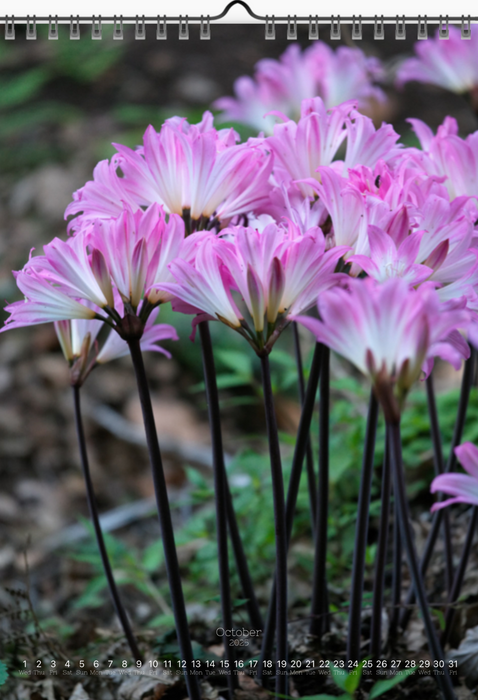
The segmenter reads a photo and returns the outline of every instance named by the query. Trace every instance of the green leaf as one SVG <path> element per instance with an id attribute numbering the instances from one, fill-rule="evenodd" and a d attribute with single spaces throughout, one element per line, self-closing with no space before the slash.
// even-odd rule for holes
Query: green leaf
<path id="1" fill-rule="evenodd" d="M 3 79 L 0 92 L 0 108 L 9 108 L 26 102 L 34 98 L 41 89 L 44 84 L 50 77 L 50 72 L 42 68 L 36 68 L 22 74 L 16 75 L 8 80 Z"/>
<path id="2" fill-rule="evenodd" d="M 318 695 L 309 696 L 305 696 L 301 699 L 304 700 L 349 700 L 350 696 L 347 694 L 343 694 L 339 696 L 332 696 L 328 694 L 320 694 Z"/>
<path id="3" fill-rule="evenodd" d="M 327 694 L 317 694 L 319 695 L 307 696 L 303 696 L 301 700 L 349 700 L 350 696 L 348 694 L 344 694 L 340 696 L 334 696 Z M 276 697 L 281 698 L 281 700 L 295 700 L 292 696 L 277 694 L 271 691 L 268 691 L 270 695 Z"/>
<path id="4" fill-rule="evenodd" d="M 431 610 L 433 613 L 438 619 L 439 625 L 442 632 L 445 628 L 446 624 L 445 617 L 442 611 L 441 610 L 436 608 L 432 608 Z"/>
<path id="5" fill-rule="evenodd" d="M 364 658 L 358 666 L 349 673 L 344 669 L 340 668 L 336 668 L 333 664 L 329 667 L 335 684 L 342 690 L 346 691 L 352 698 L 360 683 L 364 663 L 368 660 L 369 657 Z"/>
<path id="6" fill-rule="evenodd" d="M 226 373 L 216 375 L 216 381 L 218 389 L 225 389 L 244 385 L 250 383 L 250 378 L 241 374 Z M 205 382 L 200 382 L 188 388 L 190 393 L 199 393 L 205 390 Z"/>
<path id="7" fill-rule="evenodd" d="M 329 667 L 333 680 L 338 687 L 342 690 L 349 692 L 346 686 L 347 680 L 349 675 L 345 669 L 335 667 L 332 663 Z"/>
<path id="8" fill-rule="evenodd" d="M 251 378 L 253 374 L 252 359 L 251 355 L 240 351 L 230 350 L 218 350 L 216 354 L 221 363 L 226 367 L 232 370 L 236 374 L 243 376 L 243 378 Z"/>
<path id="9" fill-rule="evenodd" d="M 372 688 L 369 695 L 369 700 L 373 700 L 378 697 L 384 694 L 397 685 L 403 681 L 409 676 L 413 674 L 416 670 L 416 668 L 410 668 L 403 671 L 399 672 L 393 677 L 389 679 L 381 681 L 376 682 Z"/>
<path id="10" fill-rule="evenodd" d="M 0 662 L 0 685 L 3 685 L 7 680 L 9 674 L 8 673 L 7 667 L 1 660 Z"/>

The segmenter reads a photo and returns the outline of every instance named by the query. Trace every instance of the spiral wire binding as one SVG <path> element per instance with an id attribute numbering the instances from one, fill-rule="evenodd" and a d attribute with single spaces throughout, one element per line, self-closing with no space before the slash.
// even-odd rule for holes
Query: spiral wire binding
<path id="1" fill-rule="evenodd" d="M 56 15 L 54 19 L 50 16 L 49 18 L 48 37 L 49 40 L 58 40 L 58 18 Z"/>
<path id="2" fill-rule="evenodd" d="M 374 40 L 383 40 L 385 36 L 385 23 L 390 24 L 394 23 L 394 18 L 381 16 L 369 17 L 354 16 L 345 18 L 338 15 L 327 17 L 312 16 L 306 17 L 291 16 L 285 17 L 277 17 L 273 15 L 260 16 L 253 12 L 245 0 L 232 0 L 219 15 L 210 16 L 191 17 L 187 15 L 176 17 L 159 16 L 155 18 L 142 16 L 124 18 L 95 16 L 81 19 L 82 23 L 91 22 L 91 39 L 102 40 L 102 27 L 104 23 L 113 25 L 113 39 L 119 40 L 123 39 L 123 23 L 134 24 L 136 40 L 146 39 L 146 24 L 156 23 L 156 40 L 167 40 L 167 24 L 178 24 L 179 40 L 189 40 L 189 23 L 199 24 L 199 38 L 204 40 L 211 39 L 211 23 L 224 18 L 234 6 L 241 5 L 252 18 L 264 23 L 265 40 L 274 40 L 276 36 L 276 24 L 287 24 L 287 39 L 294 41 L 298 39 L 298 24 L 308 23 L 308 36 L 311 41 L 319 39 L 319 24 L 330 24 L 330 40 L 341 40 L 341 23 L 352 24 L 351 38 L 355 41 L 361 40 L 363 23 L 374 24 Z M 478 17 L 463 16 L 451 18 L 419 16 L 415 18 L 395 17 L 395 40 L 402 40 L 406 38 L 406 21 L 417 22 L 417 40 L 424 40 L 428 39 L 428 23 L 438 23 L 438 38 L 446 41 L 449 37 L 449 22 L 457 24 L 461 23 L 461 39 L 466 40 L 471 39 L 471 21 L 478 23 Z M 68 18 L 27 16 L 16 20 L 13 15 L 8 15 L 0 19 L 4 24 L 4 35 L 6 40 L 15 40 L 15 22 L 26 24 L 26 39 L 33 40 L 37 39 L 37 23 L 48 24 L 48 40 L 58 40 L 58 24 L 68 24 Z M 70 19 L 70 40 L 80 39 L 80 16 Z"/>
<path id="3" fill-rule="evenodd" d="M 182 40 L 187 40 L 189 39 L 189 35 L 188 16 L 187 17 L 186 15 L 184 19 L 180 15 L 179 22 L 179 39 Z"/>
<path id="4" fill-rule="evenodd" d="M 309 29 L 308 36 L 309 40 L 318 40 L 319 38 L 319 26 L 318 17 L 313 18 L 310 15 L 309 20 Z"/>
<path id="5" fill-rule="evenodd" d="M 362 24 L 361 17 L 359 16 L 357 21 L 355 16 L 353 17 L 352 34 L 352 40 L 362 40 Z"/>
<path id="6" fill-rule="evenodd" d="M 405 40 L 406 38 L 406 31 L 405 16 L 404 16 L 400 19 L 397 15 L 396 19 L 395 32 L 395 39 L 398 40 Z"/>
<path id="7" fill-rule="evenodd" d="M 420 40 L 425 40 L 428 38 L 427 23 L 427 19 L 425 16 L 423 20 L 422 19 L 419 15 L 419 17 L 417 35 L 417 39 Z"/>
<path id="8" fill-rule="evenodd" d="M 115 15 L 114 19 L 113 40 L 123 40 L 123 18 L 124 17 L 120 16 L 119 21 Z"/>
<path id="9" fill-rule="evenodd" d="M 331 19 L 330 38 L 332 40 L 341 40 L 341 33 L 340 16 L 335 17 L 331 15 Z"/>
<path id="10" fill-rule="evenodd" d="M 79 40 L 80 38 L 80 25 L 79 16 L 76 17 L 76 21 L 71 15 L 70 20 L 70 40 Z"/>
<path id="11" fill-rule="evenodd" d="M 276 36 L 275 31 L 275 26 L 274 17 L 273 15 L 271 19 L 267 16 L 266 15 L 265 22 L 265 39 L 268 40 L 275 40 Z"/>
<path id="12" fill-rule="evenodd" d="M 26 39 L 29 40 L 36 40 L 37 37 L 36 20 L 34 16 L 32 21 L 30 21 L 30 17 L 28 15 L 27 19 L 26 34 Z"/>
<path id="13" fill-rule="evenodd" d="M 159 40 L 166 40 L 167 38 L 167 19 L 165 15 L 162 19 L 158 16 L 157 21 L 156 39 Z"/>
<path id="14" fill-rule="evenodd" d="M 210 21 L 209 14 L 204 21 L 203 15 L 202 17 L 201 15 L 200 34 L 200 39 L 203 40 L 209 40 L 211 37 Z"/>
<path id="15" fill-rule="evenodd" d="M 137 16 L 136 15 L 135 30 L 135 39 L 138 40 L 145 40 L 146 38 L 146 34 L 145 19 L 143 15 L 141 19 Z"/>
<path id="16" fill-rule="evenodd" d="M 383 16 L 382 15 L 379 19 L 376 15 L 374 23 L 374 40 L 384 40 L 385 38 L 385 33 Z"/>
<path id="17" fill-rule="evenodd" d="M 5 39 L 8 40 L 14 40 L 15 38 L 15 31 L 14 18 L 12 15 L 9 20 L 8 15 L 5 19 Z"/>
<path id="18" fill-rule="evenodd" d="M 298 37 L 297 32 L 297 19 L 295 15 L 292 19 L 289 15 L 288 19 L 287 30 L 287 40 L 297 40 Z"/>
<path id="19" fill-rule="evenodd" d="M 445 17 L 445 21 L 443 22 L 442 16 L 440 16 L 439 27 L 438 31 L 439 39 L 447 40 L 449 37 L 449 33 L 448 16 Z"/>
<path id="20" fill-rule="evenodd" d="M 94 15 L 92 19 L 91 35 L 91 39 L 94 40 L 101 40 L 102 38 L 102 29 L 101 18 L 100 16 L 96 22 L 96 19 Z"/>

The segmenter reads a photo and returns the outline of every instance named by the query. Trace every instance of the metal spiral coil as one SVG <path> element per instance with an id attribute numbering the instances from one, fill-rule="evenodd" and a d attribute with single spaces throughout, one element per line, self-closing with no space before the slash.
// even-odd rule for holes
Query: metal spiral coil
<path id="1" fill-rule="evenodd" d="M 156 40 L 167 40 L 168 26 L 178 25 L 178 39 L 189 40 L 191 24 L 199 24 L 199 39 L 208 41 L 211 37 L 211 23 L 225 16 L 232 5 L 238 3 L 244 6 L 253 18 L 263 22 L 265 40 L 276 40 L 276 28 L 278 24 L 287 24 L 287 40 L 294 41 L 298 40 L 298 24 L 308 24 L 308 38 L 312 41 L 319 40 L 319 25 L 327 22 L 318 16 L 300 17 L 290 14 L 287 18 L 270 15 L 263 17 L 254 14 L 243 0 L 234 0 L 220 15 L 213 17 L 208 16 L 192 17 L 185 15 L 173 18 L 165 15 L 154 18 L 144 16 L 104 18 L 100 15 L 87 18 L 69 17 L 70 40 L 80 40 L 80 24 L 91 24 L 91 39 L 101 41 L 103 34 L 103 26 L 110 23 L 113 27 L 113 40 L 120 40 L 124 39 L 123 24 L 134 24 L 134 35 L 136 40 L 146 40 L 146 24 L 156 24 Z M 362 38 L 363 23 L 373 24 L 373 35 L 375 40 L 385 40 L 385 24 L 393 24 L 393 18 L 380 16 L 364 18 L 360 15 L 347 18 L 332 15 L 328 20 L 330 24 L 330 40 L 335 41 L 341 40 L 341 24 L 351 24 L 351 39 L 359 42 Z M 59 36 L 59 24 L 68 24 L 68 18 L 49 15 L 48 19 L 31 16 L 15 20 L 13 15 L 3 17 L 5 40 L 15 40 L 15 23 L 26 25 L 25 35 L 27 40 L 37 40 L 37 27 L 39 23 L 48 25 L 48 40 L 57 40 Z M 407 19 L 404 15 L 395 19 L 395 40 L 406 40 L 407 24 L 415 24 L 418 40 L 428 40 L 428 23 L 437 24 L 437 17 L 431 19 L 425 15 Z M 449 15 L 438 17 L 438 38 L 446 41 L 449 37 Z M 461 16 L 461 39 L 471 40 L 471 17 Z M 460 24 L 460 18 L 453 18 L 452 23 Z"/>

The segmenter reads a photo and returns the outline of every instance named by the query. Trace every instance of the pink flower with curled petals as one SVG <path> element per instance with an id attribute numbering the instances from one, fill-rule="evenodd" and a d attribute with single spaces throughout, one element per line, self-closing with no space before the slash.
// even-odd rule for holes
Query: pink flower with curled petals
<path id="1" fill-rule="evenodd" d="M 278 187 L 274 187 L 270 194 L 268 203 L 263 208 L 264 213 L 270 216 L 273 222 L 291 221 L 298 226 L 303 233 L 312 228 L 324 225 L 327 219 L 328 213 L 322 201 L 318 197 L 314 202 L 308 198 L 303 196 L 299 186 L 295 183 L 282 184 Z M 249 226 L 255 227 L 259 215 L 256 219 L 249 217 L 248 222 Z"/>
<path id="2" fill-rule="evenodd" d="M 448 361 L 457 369 L 463 359 L 469 355 L 469 347 L 457 331 L 467 325 L 470 316 L 460 303 L 442 305 L 432 285 L 425 284 L 416 289 L 411 289 L 405 279 L 393 278 L 381 283 L 368 279 L 350 279 L 348 289 L 336 288 L 323 292 L 318 299 L 319 319 L 299 315 L 294 319 L 311 330 L 318 341 L 323 343 L 351 362 L 365 375 L 369 376 L 390 420 L 397 420 L 406 394 L 423 369 L 429 373 L 432 359 L 437 355 Z"/>
<path id="3" fill-rule="evenodd" d="M 117 217 L 121 215 L 125 202 L 134 210 L 140 207 L 135 200 L 129 197 L 121 185 L 121 179 L 118 175 L 118 169 L 121 165 L 121 159 L 117 154 L 110 162 L 106 160 L 100 161 L 93 170 L 93 180 L 88 182 L 80 189 L 73 193 L 73 200 L 67 207 L 65 211 L 65 218 L 74 217 L 81 213 L 81 220 L 90 221 L 90 212 L 94 217 L 103 218 Z M 68 230 L 73 229 L 78 226 L 79 220 L 72 218 L 68 224 Z"/>
<path id="4" fill-rule="evenodd" d="M 205 313 L 210 317 L 219 319 L 245 336 L 258 352 L 269 351 L 280 333 L 288 323 L 289 315 L 305 310 L 311 306 L 320 292 L 339 282 L 343 276 L 334 272 L 338 260 L 347 249 L 340 246 L 326 252 L 324 237 L 320 229 L 311 229 L 303 234 L 291 221 L 287 230 L 276 224 L 267 224 L 262 231 L 247 227 L 233 227 L 223 230 L 221 237 L 207 237 L 198 250 L 193 264 L 178 260 L 171 263 L 170 268 L 178 283 L 160 285 L 165 290 L 190 307 L 189 312 Z M 234 299 L 234 292 L 239 292 L 251 322 L 250 326 Z"/>
<path id="5" fill-rule="evenodd" d="M 455 503 L 463 503 L 478 506 L 478 448 L 470 442 L 466 442 L 459 446 L 454 450 L 458 459 L 468 474 L 451 473 L 441 474 L 434 478 L 430 487 L 431 493 L 442 492 L 451 495 L 452 498 L 433 504 L 431 511 L 435 511 Z"/>
<path id="6" fill-rule="evenodd" d="M 478 86 L 478 34 L 475 27 L 471 25 L 472 35 L 470 41 L 463 41 L 460 30 L 453 26 L 448 27 L 449 35 L 447 40 L 440 39 L 438 30 L 433 38 L 426 41 L 418 41 L 415 45 L 416 57 L 405 60 L 398 69 L 397 82 L 399 86 L 410 81 L 415 81 L 437 85 L 457 93 L 470 92 Z"/>
<path id="7" fill-rule="evenodd" d="M 392 162 L 400 156 L 402 145 L 397 143 L 399 136 L 390 124 L 383 123 L 377 130 L 371 119 L 355 111 L 350 114 L 346 122 L 347 142 L 342 174 L 347 175 L 349 169 L 359 166 L 374 168 L 379 161 Z"/>
<path id="8" fill-rule="evenodd" d="M 274 155 L 274 177 L 278 183 L 294 181 L 304 196 L 311 197 L 314 193 L 306 178 L 318 180 L 317 167 L 331 164 L 346 136 L 345 120 L 356 104 L 350 101 L 328 111 L 320 98 L 302 101 L 300 118 L 297 124 L 291 120 L 275 125 L 273 136 L 268 137 L 265 142 Z"/>
<path id="9" fill-rule="evenodd" d="M 92 251 L 92 267 L 96 271 L 94 254 L 101 254 L 104 264 L 105 285 L 111 280 L 118 291 L 122 299 L 131 303 L 133 307 L 137 307 L 144 293 L 149 302 L 153 304 L 169 299 L 157 289 L 157 282 L 172 279 L 167 266 L 172 259 L 180 256 L 185 244 L 185 229 L 183 219 L 172 213 L 167 219 L 164 210 L 154 203 L 144 211 L 139 210 L 134 213 L 127 206 L 118 218 L 95 221 L 94 225 L 86 230 L 88 249 Z M 100 271 L 95 274 L 100 280 Z M 77 234 L 74 240 L 83 234 Z"/>
<path id="10" fill-rule="evenodd" d="M 160 328 L 152 325 L 157 312 L 150 318 L 155 306 L 171 298 L 157 287 L 160 282 L 172 279 L 167 266 L 172 259 L 194 259 L 196 243 L 194 234 L 185 242 L 183 219 L 175 215 L 166 216 L 158 205 L 153 204 L 146 210 L 133 212 L 127 207 L 117 219 L 99 220 L 65 242 L 55 239 L 44 247 L 44 254 L 30 259 L 22 271 L 15 273 L 17 283 L 26 300 L 9 305 L 6 310 L 11 314 L 3 330 L 16 327 L 55 321 L 59 322 L 60 341 L 67 357 L 76 353 L 73 339 L 86 324 L 75 323 L 72 330 L 68 322 L 77 319 L 86 319 L 90 321 L 87 333 L 91 342 L 93 338 L 92 328 L 99 329 L 92 319 L 100 320 L 115 330 L 123 340 L 137 339 L 143 342 L 145 348 L 152 350 L 155 343 L 165 337 L 173 337 L 175 331 L 170 327 Z M 111 359 L 122 346 L 117 339 L 110 339 L 99 357 Z M 208 232 L 205 236 L 215 236 Z"/>
<path id="11" fill-rule="evenodd" d="M 183 214 L 193 231 L 213 218 L 228 222 L 234 216 L 248 213 L 265 200 L 271 187 L 268 180 L 272 164 L 271 155 L 259 144 L 237 144 L 234 130 L 218 131 L 212 127 L 212 117 L 206 118 L 198 125 L 189 125 L 186 120 L 177 117 L 165 121 L 159 133 L 150 125 L 145 132 L 143 146 L 135 150 L 115 143 L 118 153 L 112 161 L 115 165 L 108 174 L 107 182 L 99 197 L 95 183 L 88 183 L 74 195 L 75 201 L 66 209 L 66 215 L 80 213 L 70 226 L 75 229 L 94 220 L 119 215 L 118 209 L 127 204 L 133 212 L 157 202 L 169 213 Z"/>
<path id="12" fill-rule="evenodd" d="M 169 267 L 175 281 L 174 283 L 161 283 L 160 288 L 190 307 L 187 312 L 202 312 L 227 324 L 236 329 L 240 328 L 243 317 L 233 299 L 229 289 L 229 280 L 217 252 L 217 242 L 210 236 L 205 236 L 199 246 L 193 263 L 179 259 L 174 260 L 170 263 Z"/>
<path id="13" fill-rule="evenodd" d="M 405 280 L 412 286 L 420 284 L 430 277 L 433 271 L 430 267 L 415 263 L 419 250 L 423 232 L 412 233 L 403 240 L 398 247 L 390 235 L 378 227 L 370 225 L 367 233 L 370 246 L 370 257 L 363 255 L 354 255 L 348 258 L 348 262 L 355 263 L 360 266 L 362 270 L 379 282 L 383 282 L 392 277 L 399 277 Z"/>
<path id="14" fill-rule="evenodd" d="M 92 319 L 73 319 L 54 322 L 55 330 L 65 359 L 70 363 L 74 362 L 81 355 L 85 340 L 88 336 L 88 346 L 92 345 L 104 324 L 100 320 Z"/>
<path id="15" fill-rule="evenodd" d="M 330 236 L 335 245 L 344 245 L 352 249 L 345 255 L 345 260 L 354 252 L 361 254 L 368 254 L 369 248 L 367 233 L 367 229 L 370 224 L 386 228 L 391 218 L 390 207 L 380 199 L 367 194 L 363 195 L 358 188 L 335 172 L 333 168 L 318 168 L 318 174 L 321 181 L 312 185 L 330 216 L 332 228 Z"/>
<path id="16" fill-rule="evenodd" d="M 237 121 L 269 134 L 273 132 L 274 120 L 268 112 L 279 112 L 294 120 L 299 118 L 302 100 L 317 97 L 322 98 L 327 108 L 334 107 L 350 99 L 357 100 L 361 107 L 367 106 L 372 100 L 384 101 L 384 93 L 372 83 L 383 75 L 378 59 L 366 57 L 358 48 L 340 47 L 335 51 L 319 40 L 302 52 L 297 44 L 290 45 L 278 60 L 262 59 L 256 66 L 254 79 L 244 76 L 238 79 L 234 85 L 235 98 L 223 96 L 213 104 L 216 109 L 224 110 L 219 119 Z"/>
<path id="17" fill-rule="evenodd" d="M 20 271 L 15 274 L 16 284 L 24 296 L 24 300 L 11 303 L 4 308 L 10 315 L 0 332 L 15 328 L 71 319 L 95 319 L 96 313 L 89 306 L 66 294 L 59 288 L 53 285 L 43 276 L 33 270 L 28 272 Z"/>
<path id="18" fill-rule="evenodd" d="M 458 125 L 455 119 L 451 117 L 447 117 L 434 135 L 430 128 L 418 119 L 408 119 L 422 146 L 422 151 L 417 151 L 412 155 L 418 166 L 428 174 L 444 178 L 444 183 L 449 193 L 451 199 L 464 195 L 476 198 L 478 194 L 478 132 L 475 132 L 463 139 L 458 136 Z"/>

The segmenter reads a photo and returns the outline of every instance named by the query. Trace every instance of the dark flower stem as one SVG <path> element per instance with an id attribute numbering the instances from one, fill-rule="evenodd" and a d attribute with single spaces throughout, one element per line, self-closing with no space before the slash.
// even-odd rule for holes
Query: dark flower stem
<path id="1" fill-rule="evenodd" d="M 361 619 L 365 561 L 368 532 L 370 504 L 378 414 L 378 402 L 372 390 L 370 397 L 361 475 L 353 559 L 347 645 L 347 661 L 352 662 L 359 662 L 361 649 Z"/>
<path id="2" fill-rule="evenodd" d="M 90 470 L 82 419 L 80 397 L 80 388 L 77 384 L 73 388 L 75 421 L 79 448 L 89 510 L 95 533 L 104 571 L 108 584 L 114 607 L 122 627 L 130 649 L 135 661 L 142 661 L 142 656 L 140 652 L 126 612 L 121 601 L 109 560 L 101 528 Z"/>
<path id="3" fill-rule="evenodd" d="M 470 356 L 465 363 L 463 375 L 459 402 L 453 437 L 446 469 L 445 473 L 451 472 L 455 469 L 456 463 L 456 456 L 454 450 L 461 442 L 466 416 L 472 384 L 475 372 L 476 358 L 476 351 L 474 347 L 470 346 Z M 424 578 L 432 556 L 442 521 L 444 508 L 435 512 L 432 520 L 432 524 L 421 559 L 420 566 L 422 575 Z M 408 593 L 406 601 L 407 605 L 400 619 L 400 625 L 404 630 L 408 624 L 412 611 L 412 607 L 415 601 L 415 595 L 412 587 Z"/>
<path id="4" fill-rule="evenodd" d="M 431 373 L 426 380 L 427 399 L 434 456 L 435 475 L 444 474 L 444 467 L 443 454 L 436 402 L 434 387 L 433 376 Z M 447 511 L 443 514 L 443 530 L 445 561 L 446 587 L 448 593 L 450 595 L 454 577 L 451 538 L 450 522 L 448 509 L 444 509 Z"/>
<path id="5" fill-rule="evenodd" d="M 323 346 L 317 342 L 311 366 L 294 452 L 286 502 L 286 516 L 287 544 L 290 542 L 295 511 L 307 441 L 309 434 L 314 409 L 322 362 Z M 274 580 L 269 602 L 263 637 L 258 674 L 258 678 L 262 680 L 263 685 L 267 686 L 268 677 L 263 675 L 264 666 L 263 662 L 271 658 L 275 629 L 276 585 L 276 581 Z"/>
<path id="6" fill-rule="evenodd" d="M 228 554 L 228 542 L 226 492 L 226 477 L 220 419 L 219 399 L 217 388 L 213 350 L 208 322 L 204 321 L 199 324 L 205 385 L 212 445 L 215 498 L 218 557 L 222 622 L 225 630 L 232 630 L 233 626 Z M 234 692 L 238 687 L 237 676 L 232 672 L 235 668 L 235 658 L 234 647 L 225 643 L 225 657 L 228 661 L 231 672 L 227 676 L 227 680 L 230 697 L 233 698 Z"/>
<path id="7" fill-rule="evenodd" d="M 317 496 L 317 508 L 314 565 L 312 590 L 311 613 L 310 633 L 321 638 L 328 626 L 328 603 L 326 569 L 328 522 L 329 471 L 329 417 L 330 395 L 330 349 L 324 345 L 322 353 L 322 362 L 320 384 L 319 441 L 319 472 Z"/>
<path id="8" fill-rule="evenodd" d="M 277 635 L 276 652 L 276 668 L 279 672 L 276 677 L 275 692 L 276 697 L 287 694 L 287 665 L 288 661 L 287 620 L 288 609 L 287 602 L 287 535 L 284 488 L 279 440 L 272 391 L 269 360 L 267 355 L 261 357 L 262 380 L 266 421 L 271 467 L 274 508 L 276 554 L 276 631 Z"/>
<path id="9" fill-rule="evenodd" d="M 128 341 L 137 383 L 151 464 L 159 519 L 161 529 L 167 574 L 181 657 L 186 665 L 185 680 L 190 700 L 200 700 L 201 694 L 197 676 L 191 674 L 194 659 L 189 631 L 173 529 L 165 479 L 149 389 L 139 339 L 132 339 Z"/>
<path id="10" fill-rule="evenodd" d="M 385 580 L 385 570 L 388 540 L 391 492 L 391 477 L 388 434 L 386 432 L 384 458 L 382 472 L 381 507 L 375 568 L 371 625 L 370 655 L 374 661 L 380 658 L 382 635 L 382 615 Z M 377 670 L 376 663 L 372 669 Z"/>
<path id="11" fill-rule="evenodd" d="M 454 606 L 460 595 L 461 590 L 471 549 L 477 526 L 478 520 L 478 506 L 474 506 L 472 509 L 471 517 L 461 557 L 449 595 L 448 602 L 448 606 L 445 617 L 445 627 L 440 640 L 443 647 L 447 644 L 451 632 L 456 611 Z"/>
<path id="12" fill-rule="evenodd" d="M 392 609 L 389 628 L 389 636 L 393 645 L 397 638 L 399 625 L 401 604 L 402 592 L 402 544 L 400 530 L 398 507 L 396 498 L 394 493 L 394 513 L 393 536 L 393 556 L 392 601 L 391 600 Z"/>
<path id="13" fill-rule="evenodd" d="M 407 558 L 413 585 L 425 628 L 430 654 L 433 661 L 444 663 L 444 655 L 436 634 L 427 599 L 423 580 L 417 556 L 415 551 L 413 534 L 409 515 L 402 459 L 400 427 L 400 423 L 389 423 L 387 427 L 390 438 L 390 454 L 395 496 L 398 508 L 401 535 Z M 445 663 L 443 673 L 435 676 L 438 685 L 446 700 L 456 700 L 450 676 Z"/>
<path id="14" fill-rule="evenodd" d="M 247 599 L 246 605 L 252 629 L 259 630 L 263 630 L 263 621 L 256 595 L 254 589 L 245 553 L 242 542 L 234 509 L 232 497 L 227 479 L 227 472 L 226 474 L 226 495 L 225 493 L 229 531 L 238 573 L 244 598 Z"/>
<path id="15" fill-rule="evenodd" d="M 312 448 L 310 436 L 308 437 L 306 451 L 306 465 L 308 484 L 311 517 L 312 533 L 315 538 L 315 529 L 317 509 L 317 504 L 316 497 L 317 489 Z M 293 332 L 295 354 L 298 373 L 298 385 L 300 402 L 303 407 L 305 397 L 305 387 L 302 356 L 297 322 L 293 322 L 292 326 Z"/>

